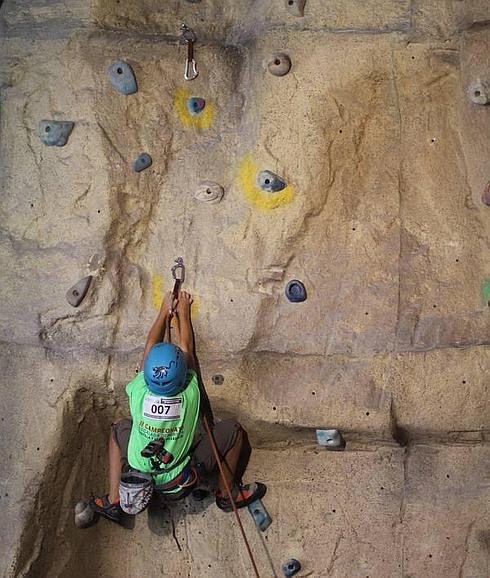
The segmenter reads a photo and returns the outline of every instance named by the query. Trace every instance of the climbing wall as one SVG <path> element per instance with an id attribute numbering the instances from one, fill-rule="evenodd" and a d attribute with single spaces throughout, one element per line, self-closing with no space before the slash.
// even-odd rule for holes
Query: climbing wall
<path id="1" fill-rule="evenodd" d="M 114 578 L 148 576 L 231 578 L 254 576 L 234 520 L 208 501 L 184 503 L 162 512 L 151 509 L 137 518 L 133 531 L 101 522 L 83 532 L 72 525 L 75 501 L 104 488 L 106 442 L 111 421 L 128 413 L 124 388 L 138 366 L 146 336 L 164 292 L 172 288 L 171 266 L 181 256 L 187 268 L 184 288 L 194 295 L 193 316 L 204 379 L 218 417 L 235 416 L 247 427 L 254 450 L 247 478 L 267 482 L 266 504 L 274 523 L 260 534 L 246 512 L 241 515 L 262 576 L 281 576 L 281 565 L 291 556 L 303 562 L 299 576 L 374 578 L 484 578 L 490 574 L 489 450 L 490 206 L 490 5 L 487 0 L 144 0 L 5 1 L 0 3 L 0 253 L 2 266 L 0 505 L 4 516 L 0 544 L 0 568 L 5 576 Z M 317 444 L 315 429 L 340 429 L 348 445 L 334 453 Z M 184 80 L 189 40 L 193 40 L 197 78 Z"/>

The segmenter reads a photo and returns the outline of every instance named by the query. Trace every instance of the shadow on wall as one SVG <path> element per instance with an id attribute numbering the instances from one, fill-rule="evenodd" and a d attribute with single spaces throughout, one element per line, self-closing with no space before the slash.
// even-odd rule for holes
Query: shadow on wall
<path id="1" fill-rule="evenodd" d="M 74 578 L 90 575 L 100 575 L 95 571 L 100 565 L 104 541 L 99 533 L 107 531 L 107 527 L 95 526 L 83 533 L 74 526 L 73 508 L 78 499 L 104 487 L 107 434 L 114 418 L 115 408 L 96 398 L 94 393 L 81 388 L 64 406 L 60 425 L 58 446 L 50 458 L 42 479 L 33 511 L 27 518 L 13 575 L 34 577 L 49 576 L 70 576 Z"/>

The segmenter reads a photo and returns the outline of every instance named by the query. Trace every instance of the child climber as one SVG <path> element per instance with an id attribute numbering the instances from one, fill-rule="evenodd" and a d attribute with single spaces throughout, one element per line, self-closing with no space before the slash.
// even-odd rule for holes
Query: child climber
<path id="1" fill-rule="evenodd" d="M 203 426 L 203 414 L 207 417 L 236 507 L 240 508 L 265 495 L 266 487 L 262 483 L 241 484 L 241 477 L 245 470 L 251 450 L 246 433 L 238 422 L 229 419 L 214 424 L 208 398 L 201 381 L 196 357 L 191 315 L 192 298 L 187 292 L 180 292 L 176 301 L 170 291 L 164 297 L 160 311 L 148 334 L 143 357 L 142 370 L 126 387 L 132 417 L 113 423 L 109 443 L 109 494 L 91 500 L 91 506 L 95 511 L 113 521 L 120 522 L 122 511 L 132 514 L 140 513 L 148 504 L 153 491 L 169 500 L 182 499 L 198 486 L 203 486 L 215 492 L 217 507 L 224 511 L 232 511 L 232 504 L 227 496 L 225 484 L 219 472 L 209 439 Z M 177 346 L 169 342 L 170 319 L 174 316 Z"/>

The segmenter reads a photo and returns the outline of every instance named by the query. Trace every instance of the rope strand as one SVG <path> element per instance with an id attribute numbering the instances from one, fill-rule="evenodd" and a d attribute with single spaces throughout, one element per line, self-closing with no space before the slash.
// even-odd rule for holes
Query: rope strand
<path id="1" fill-rule="evenodd" d="M 260 578 L 260 577 L 252 552 L 245 533 L 239 514 L 228 483 L 225 474 L 212 432 L 211 432 L 206 415 L 203 415 L 203 420 L 206 431 L 210 441 L 211 446 L 221 474 L 225 487 L 239 526 L 243 539 L 255 573 L 256 578 Z"/>

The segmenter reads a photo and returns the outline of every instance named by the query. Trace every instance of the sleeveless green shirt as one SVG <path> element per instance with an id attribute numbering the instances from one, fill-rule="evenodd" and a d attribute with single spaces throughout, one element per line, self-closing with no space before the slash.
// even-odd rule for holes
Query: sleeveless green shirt
<path id="1" fill-rule="evenodd" d="M 174 396 L 157 396 L 149 391 L 144 380 L 143 372 L 139 373 L 126 387 L 133 422 L 128 447 L 128 461 L 131 467 L 142 472 L 151 473 L 156 484 L 165 484 L 180 474 L 190 460 L 190 452 L 198 422 L 200 403 L 200 395 L 196 373 L 190 369 L 187 373 L 185 390 Z M 155 471 L 149 458 L 141 457 L 141 451 L 150 441 L 163 437 L 165 449 L 172 454 L 173 460 L 167 465 L 162 464 L 162 469 Z"/>

